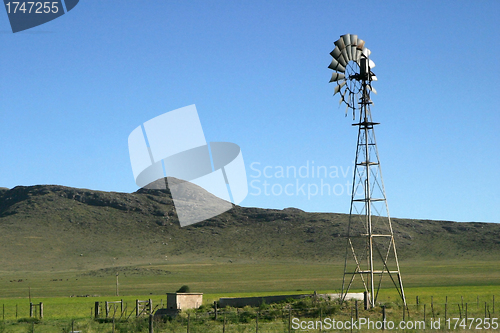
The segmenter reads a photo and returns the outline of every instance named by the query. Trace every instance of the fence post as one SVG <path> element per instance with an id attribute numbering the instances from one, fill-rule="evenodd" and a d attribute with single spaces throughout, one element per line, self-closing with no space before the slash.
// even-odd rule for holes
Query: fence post
<path id="1" fill-rule="evenodd" d="M 109 314 L 109 308 L 108 301 L 105 301 L 105 310 L 106 318 L 108 318 Z"/>
<path id="2" fill-rule="evenodd" d="M 30 315 L 30 318 L 34 317 L 33 316 L 33 304 L 34 303 L 30 302 L 30 313 L 29 311 Z"/>
<path id="3" fill-rule="evenodd" d="M 258 325 L 259 311 L 257 311 L 256 316 L 256 333 L 258 333 Z"/>
<path id="4" fill-rule="evenodd" d="M 426 320 L 426 305 L 424 302 L 424 314 L 423 319 L 424 317 L 424 324 Z"/>
<path id="5" fill-rule="evenodd" d="M 149 316 L 149 333 L 153 333 L 153 316 L 151 313 Z"/>
<path id="6" fill-rule="evenodd" d="M 465 319 L 466 323 L 468 319 L 468 306 L 466 302 L 465 304 Z"/>
<path id="7" fill-rule="evenodd" d="M 189 333 L 190 323 L 190 315 L 188 312 L 187 325 L 187 333 Z"/>
<path id="8" fill-rule="evenodd" d="M 149 308 L 149 313 L 152 314 L 153 310 L 153 305 L 151 304 L 153 304 L 151 299 L 148 300 Z"/>
<path id="9" fill-rule="evenodd" d="M 385 328 L 386 316 L 386 307 L 384 304 L 382 307 L 382 321 L 383 325 L 382 330 L 386 329 Z"/>
<path id="10" fill-rule="evenodd" d="M 140 300 L 136 299 L 136 317 L 140 316 L 139 315 L 139 301 Z"/>
<path id="11" fill-rule="evenodd" d="M 217 301 L 214 301 L 214 306 L 215 318 L 213 319 L 217 320 Z"/>
<path id="12" fill-rule="evenodd" d="M 100 302 L 96 301 L 94 307 L 94 317 L 97 318 L 99 317 L 100 313 Z"/>
<path id="13" fill-rule="evenodd" d="M 44 318 L 43 317 L 43 304 L 41 301 L 39 305 L 39 309 L 40 319 Z"/>
<path id="14" fill-rule="evenodd" d="M 5 304 L 3 304 L 3 321 L 5 321 Z"/>
<path id="15" fill-rule="evenodd" d="M 445 323 L 446 323 L 447 317 L 447 303 L 445 303 L 444 318 Z"/>
<path id="16" fill-rule="evenodd" d="M 323 322 L 322 313 L 322 308 L 320 304 L 320 321 Z M 352 306 L 350 307 L 351 311 L 351 319 L 352 317 Z M 320 332 L 322 332 L 322 325 L 320 328 Z"/>
<path id="17" fill-rule="evenodd" d="M 357 322 L 359 318 L 358 317 L 358 300 L 355 300 L 355 312 L 356 320 Z"/>
<path id="18" fill-rule="evenodd" d="M 368 298 L 368 294 L 365 290 L 364 292 L 364 310 L 368 310 L 368 303 L 369 305 Z"/>
<path id="19" fill-rule="evenodd" d="M 433 319 L 435 317 L 433 303 L 433 296 L 431 296 L 431 303 L 432 317 Z"/>
<path id="20" fill-rule="evenodd" d="M 351 304 L 350 309 L 350 320 L 352 323 L 353 319 L 353 307 Z M 320 332 L 322 332 L 322 326 L 320 329 Z M 321 317 L 320 320 L 322 321 Z"/>
<path id="21" fill-rule="evenodd" d="M 224 312 L 223 321 L 223 333 L 225 333 L 225 330 L 226 316 Z"/>

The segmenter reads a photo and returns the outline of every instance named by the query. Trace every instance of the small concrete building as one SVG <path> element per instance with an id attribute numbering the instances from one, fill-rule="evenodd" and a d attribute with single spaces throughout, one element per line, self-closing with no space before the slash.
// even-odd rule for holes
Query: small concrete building
<path id="1" fill-rule="evenodd" d="M 182 310 L 187 309 L 194 309 L 199 308 L 202 304 L 203 297 L 203 293 L 167 293 L 167 309 L 171 310 L 172 309 Z"/>

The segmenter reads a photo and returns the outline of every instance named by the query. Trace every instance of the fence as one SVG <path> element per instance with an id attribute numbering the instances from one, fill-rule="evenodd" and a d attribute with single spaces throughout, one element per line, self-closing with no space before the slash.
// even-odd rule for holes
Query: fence
<path id="1" fill-rule="evenodd" d="M 370 327 L 364 326 L 363 329 L 391 329 L 403 324 L 407 329 L 461 329 L 466 330 L 471 328 L 487 330 L 500 328 L 500 321 L 496 317 L 494 296 L 485 301 L 477 298 L 475 302 L 459 302 L 448 302 L 447 297 L 444 303 L 436 303 L 431 296 L 430 302 L 422 302 L 417 298 L 417 303 L 405 305 L 388 302 L 366 311 L 362 301 L 352 301 L 339 304 L 332 302 L 318 302 L 315 307 L 292 308 L 287 305 L 268 309 L 250 308 L 230 308 L 218 309 L 208 312 L 188 312 L 167 320 L 163 319 L 155 321 L 155 325 L 163 332 L 228 332 L 292 332 L 299 331 L 318 332 L 328 331 L 332 329 L 349 331 L 350 327 L 343 326 L 355 322 L 359 324 L 364 323 L 372 323 Z M 314 325 L 312 329 L 308 325 Z"/>
<path id="2" fill-rule="evenodd" d="M 396 324 L 401 321 L 422 322 L 426 328 L 430 328 L 432 322 L 440 321 L 441 325 L 456 326 L 463 329 L 471 325 L 485 327 L 486 323 L 491 326 L 493 319 L 499 324 L 498 306 L 494 296 L 466 298 L 458 296 L 449 301 L 448 297 L 441 296 L 438 303 L 433 296 L 429 296 L 424 299 L 417 296 L 405 307 L 395 302 L 388 302 L 369 310 L 365 310 L 362 301 L 351 301 L 340 304 L 334 301 L 318 300 L 304 300 L 294 301 L 291 305 L 286 303 L 271 305 L 262 304 L 257 308 L 223 308 L 207 310 L 207 305 L 202 308 L 206 310 L 191 310 L 184 312 L 173 318 L 143 317 L 154 312 L 159 305 L 153 308 L 153 302 L 149 300 L 136 300 L 136 306 L 129 310 L 126 303 L 121 300 L 117 301 L 101 302 L 91 310 L 100 309 L 96 318 L 103 317 L 107 307 L 108 316 L 113 318 L 113 324 L 109 320 L 95 321 L 96 325 L 117 325 L 133 328 L 139 322 L 146 326 L 150 320 L 152 330 L 154 325 L 157 332 L 200 332 L 207 333 L 240 331 L 245 332 L 293 332 L 299 323 L 304 320 L 324 323 L 335 318 L 335 322 L 357 321 L 364 318 L 374 321 L 394 321 Z M 31 315 L 42 317 L 44 309 L 50 318 L 56 310 L 49 305 L 45 310 L 44 303 L 31 304 L 29 308 Z M 18 317 L 18 307 L 16 303 L 9 307 L 2 306 L 2 319 L 13 319 Z M 28 308 L 25 303 L 20 308 L 21 317 L 27 318 Z M 308 330 L 312 332 L 328 331 L 321 327 L 317 330 Z M 89 308 L 88 303 L 86 317 L 89 318 Z M 128 321 L 132 316 L 135 321 Z"/>
<path id="3" fill-rule="evenodd" d="M 93 314 L 94 318 L 100 318 L 102 313 L 104 312 L 106 318 L 116 318 L 120 319 L 124 318 L 129 319 L 135 312 L 135 317 L 148 316 L 154 313 L 154 311 L 160 306 L 153 307 L 153 302 L 151 299 L 145 300 L 140 300 L 136 299 L 135 303 L 135 307 L 128 313 L 128 304 L 122 300 L 116 301 L 94 302 Z M 102 303 L 104 303 L 104 309 L 102 309 Z M 163 299 L 160 304 L 163 305 Z"/>
<path id="4" fill-rule="evenodd" d="M 149 315 L 153 314 L 154 309 L 153 308 L 153 304 L 151 299 L 147 299 L 149 300 L 136 300 L 136 317 L 138 317 L 144 315 Z"/>
<path id="5" fill-rule="evenodd" d="M 30 308 L 29 312 L 30 314 L 30 318 L 37 317 L 38 314 L 38 318 L 42 319 L 43 317 L 43 304 L 42 302 L 35 304 L 31 302 L 30 303 Z M 39 309 L 38 310 L 38 311 L 35 310 Z M 17 308 L 16 311 L 17 313 Z"/>

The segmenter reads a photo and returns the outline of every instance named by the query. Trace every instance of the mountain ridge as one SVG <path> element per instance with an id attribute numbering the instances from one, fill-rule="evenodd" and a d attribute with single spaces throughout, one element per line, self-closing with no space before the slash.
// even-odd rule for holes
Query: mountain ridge
<path id="1" fill-rule="evenodd" d="M 249 208 L 234 205 L 229 211 L 199 223 L 181 228 L 169 189 L 140 189 L 133 193 L 108 192 L 54 185 L 37 185 L 33 186 L 17 186 L 11 189 L 0 189 L 0 266 L 4 270 L 51 270 L 64 269 L 87 270 L 115 266 L 194 261 L 263 260 L 341 262 L 345 252 L 345 237 L 348 215 L 336 213 L 308 213 L 296 208 L 274 209 Z M 500 224 L 493 223 L 440 221 L 391 218 L 399 257 L 403 260 L 438 260 L 471 259 L 494 260 L 500 256 Z"/>

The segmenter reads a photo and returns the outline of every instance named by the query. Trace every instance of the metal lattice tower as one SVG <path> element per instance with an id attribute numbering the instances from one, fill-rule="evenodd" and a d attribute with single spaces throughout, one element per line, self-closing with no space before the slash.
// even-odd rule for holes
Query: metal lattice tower
<path id="1" fill-rule="evenodd" d="M 330 82 L 336 82 L 335 94 L 341 93 L 340 103 L 344 102 L 347 106 L 345 111 L 352 109 L 354 119 L 359 116 L 357 123 L 352 125 L 358 127 L 358 134 L 349 220 L 346 242 L 346 248 L 342 289 L 342 301 L 346 298 L 347 294 L 351 288 L 362 288 L 369 295 L 369 307 L 375 306 L 384 275 L 388 275 L 399 294 L 405 306 L 406 302 L 396 249 L 393 230 L 386 198 L 376 141 L 373 127 L 379 123 L 373 122 L 370 107 L 372 103 L 370 96 L 371 91 L 376 92 L 371 83 L 377 80 L 375 74 L 370 70 L 376 65 L 369 59 L 370 51 L 364 47 L 364 42 L 355 35 L 342 35 L 335 43 L 336 47 L 331 53 L 333 60 L 329 67 L 335 71 Z"/>

